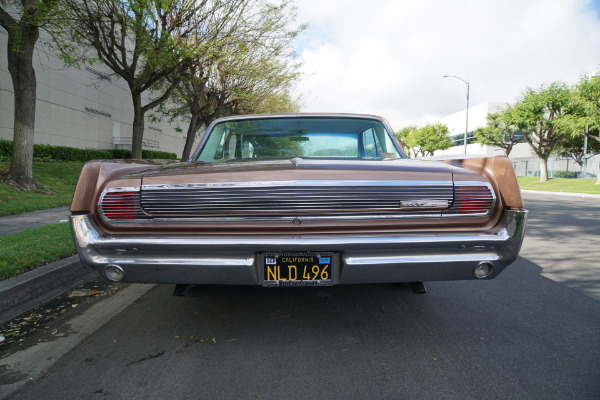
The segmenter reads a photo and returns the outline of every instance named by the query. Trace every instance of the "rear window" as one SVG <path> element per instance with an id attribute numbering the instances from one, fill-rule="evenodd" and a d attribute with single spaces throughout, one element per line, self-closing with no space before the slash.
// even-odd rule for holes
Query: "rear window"
<path id="1" fill-rule="evenodd" d="M 384 124 L 377 120 L 357 118 L 329 118 L 307 117 L 289 118 L 254 119 L 226 121 L 216 124 L 208 134 L 209 136 L 195 160 L 207 162 L 226 162 L 232 160 L 265 159 L 283 159 L 296 157 L 307 158 L 376 159 L 393 159 L 402 157 Z"/>

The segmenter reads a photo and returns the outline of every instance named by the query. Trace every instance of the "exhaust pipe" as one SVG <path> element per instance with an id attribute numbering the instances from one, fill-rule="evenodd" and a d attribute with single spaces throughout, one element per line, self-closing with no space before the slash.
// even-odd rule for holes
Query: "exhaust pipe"
<path id="1" fill-rule="evenodd" d="M 474 276 L 479 279 L 483 279 L 487 277 L 492 273 L 493 269 L 493 265 L 491 262 L 485 261 L 481 261 L 475 268 L 473 272 Z"/>
<path id="2" fill-rule="evenodd" d="M 104 274 L 107 279 L 111 281 L 118 282 L 122 281 L 124 279 L 125 275 L 123 269 L 119 266 L 115 264 L 108 264 L 104 269 Z"/>

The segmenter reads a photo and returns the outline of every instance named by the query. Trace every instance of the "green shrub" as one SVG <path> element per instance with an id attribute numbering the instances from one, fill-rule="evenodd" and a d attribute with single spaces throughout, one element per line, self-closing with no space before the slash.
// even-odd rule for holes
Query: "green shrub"
<path id="1" fill-rule="evenodd" d="M 131 151 L 126 149 L 110 149 L 104 150 L 86 149 L 82 149 L 64 146 L 56 146 L 40 144 L 35 144 L 33 158 L 37 161 L 73 161 L 84 162 L 97 159 L 122 159 L 131 157 Z M 145 159 L 177 159 L 176 154 L 166 152 L 150 150 L 142 150 L 142 157 Z M 12 141 L 0 139 L 0 160 L 10 160 L 12 152 Z"/>
<path id="2" fill-rule="evenodd" d="M 10 157 L 12 153 L 12 141 L 1 139 L 0 140 L 0 158 L 6 158 L 10 159 Z"/>
<path id="3" fill-rule="evenodd" d="M 556 178 L 577 178 L 579 174 L 579 172 L 571 171 L 554 171 L 553 176 Z"/>
<path id="4" fill-rule="evenodd" d="M 121 159 L 130 158 L 131 154 L 130 150 L 124 149 L 111 149 L 106 151 L 111 155 L 107 158 L 114 159 Z"/>
<path id="5" fill-rule="evenodd" d="M 171 153 L 159 151 L 149 150 L 142 150 L 142 158 L 147 159 L 177 159 L 177 157 L 175 153 Z"/>

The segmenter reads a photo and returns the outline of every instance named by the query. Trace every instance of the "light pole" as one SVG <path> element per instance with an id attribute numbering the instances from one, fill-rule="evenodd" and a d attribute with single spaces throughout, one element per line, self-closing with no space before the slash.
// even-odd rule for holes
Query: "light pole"
<path id="1" fill-rule="evenodd" d="M 466 124 L 464 136 L 464 153 L 467 154 L 467 146 L 468 124 L 468 117 L 469 101 L 470 83 L 467 81 L 457 76 L 451 75 L 447 75 L 447 74 L 442 77 L 449 77 L 458 79 L 465 83 L 467 86 L 467 94 L 466 99 L 467 103 L 466 110 Z"/>

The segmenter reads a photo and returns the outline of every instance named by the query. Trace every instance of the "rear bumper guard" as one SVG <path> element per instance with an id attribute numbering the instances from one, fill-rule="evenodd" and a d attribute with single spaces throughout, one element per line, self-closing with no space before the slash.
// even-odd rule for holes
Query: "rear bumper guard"
<path id="1" fill-rule="evenodd" d="M 198 235 L 192 236 L 113 235 L 102 232 L 95 223 L 91 215 L 81 215 L 71 216 L 70 220 L 78 253 L 83 263 L 104 276 L 104 269 L 111 264 L 123 269 L 123 282 L 194 284 L 224 284 L 259 285 L 262 265 L 260 252 L 295 251 L 333 251 L 339 253 L 339 265 L 333 284 L 376 283 L 475 279 L 474 270 L 482 263 L 489 263 L 493 268 L 487 279 L 495 277 L 517 258 L 523 240 L 528 212 L 524 210 L 509 210 L 506 214 L 501 227 L 495 234 L 483 233 L 368 235 L 325 235 L 215 236 Z"/>

